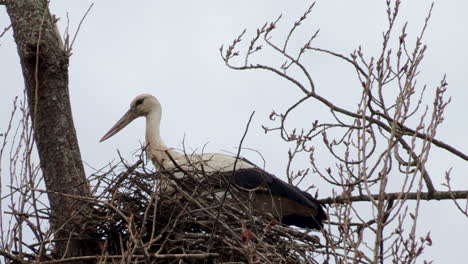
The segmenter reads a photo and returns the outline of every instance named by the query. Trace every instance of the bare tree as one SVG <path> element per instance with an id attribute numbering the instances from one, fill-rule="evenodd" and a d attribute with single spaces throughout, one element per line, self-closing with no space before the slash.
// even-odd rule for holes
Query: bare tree
<path id="1" fill-rule="evenodd" d="M 468 190 L 452 190 L 450 183 L 450 170 L 446 172 L 446 190 L 438 190 L 426 165 L 432 148 L 444 149 L 449 155 L 468 161 L 468 155 L 436 137 L 437 129 L 443 121 L 444 111 L 451 99 L 446 99 L 447 83 L 445 77 L 433 88 L 418 85 L 417 79 L 426 49 L 423 39 L 432 10 L 432 6 L 414 45 L 409 42 L 405 26 L 398 30 L 395 25 L 399 15 L 400 1 L 387 1 L 388 27 L 384 30 L 380 54 L 368 57 L 360 47 L 348 55 L 315 46 L 313 41 L 319 37 L 318 30 L 297 51 L 288 45 L 298 29 L 312 14 L 314 4 L 293 24 L 283 41 L 277 41 L 276 30 L 281 25 L 281 17 L 259 28 L 244 48 L 240 49 L 246 30 L 226 48 L 220 47 L 221 56 L 228 67 L 237 70 L 267 70 L 287 80 L 302 92 L 303 96 L 283 113 L 271 112 L 270 119 L 278 124 L 274 128 L 264 127 L 265 132 L 278 132 L 282 140 L 291 143 L 287 167 L 289 184 L 298 184 L 312 176 L 319 177 L 334 188 L 333 194 L 320 201 L 328 205 L 329 220 L 325 228 L 317 233 L 280 226 L 272 216 L 256 214 L 248 201 L 236 200 L 224 203 L 213 192 L 223 178 L 206 172 L 195 164 L 184 181 L 172 176 L 173 193 L 161 193 L 159 189 L 160 173 L 147 167 L 144 157 L 144 145 L 137 155 L 137 161 L 130 164 L 122 157 L 120 162 L 85 177 L 71 114 L 68 90 L 68 62 L 73 41 L 68 36 L 63 44 L 46 1 L 6 0 L 0 3 L 6 5 L 11 20 L 25 81 L 27 104 L 20 100 L 13 101 L 12 117 L 0 144 L 0 161 L 4 158 L 8 139 L 12 146 L 9 154 L 10 182 L 7 194 L 0 194 L 1 199 L 9 199 L 8 208 L 0 208 L 11 216 L 8 223 L 2 217 L 0 254 L 9 262 L 22 263 L 120 262 L 211 263 L 416 263 L 425 248 L 433 243 L 431 235 L 417 230 L 421 201 L 452 200 L 462 214 L 468 214 L 459 201 L 468 198 Z M 328 55 L 349 66 L 359 81 L 360 100 L 357 107 L 347 108 L 322 95 L 323 87 L 316 87 L 305 58 L 312 51 Z M 287 122 L 297 108 L 311 100 L 321 103 L 332 114 L 329 122 L 314 121 L 309 128 L 289 128 Z M 285 60 L 278 66 L 257 62 L 266 48 Z M 317 164 L 316 159 L 319 144 L 336 163 L 333 168 Z M 311 165 L 306 168 L 294 171 L 293 164 L 300 156 L 306 156 Z M 35 164 L 33 155 L 35 141 L 40 160 L 40 168 Z M 426 90 L 432 92 L 431 105 L 426 105 Z M 177 171 L 163 171 L 170 176 Z M 27 240 L 29 234 L 35 241 Z M 242 148 L 243 136 L 238 147 Z M 249 122 L 243 134 L 247 134 Z"/>
<path id="2" fill-rule="evenodd" d="M 3 2 L 10 18 L 23 72 L 28 103 L 29 115 L 32 121 L 33 135 L 39 155 L 41 168 L 47 189 L 51 212 L 50 225 L 55 235 L 56 245 L 56 253 L 58 257 L 90 254 L 88 246 L 92 246 L 80 232 L 79 221 L 71 220 L 87 207 L 83 203 L 65 195 L 86 195 L 90 193 L 83 166 L 72 117 L 68 87 L 68 66 L 70 53 L 65 48 L 57 29 L 55 19 L 48 10 L 48 0 L 37 1 L 9 0 Z"/>
<path id="3" fill-rule="evenodd" d="M 334 195 L 321 201 L 331 204 L 329 229 L 323 233 L 327 240 L 326 259 L 334 259 L 334 263 L 383 263 L 385 259 L 395 263 L 415 263 L 426 245 L 433 244 L 429 234 L 419 239 L 416 231 L 421 200 L 453 200 L 462 214 L 467 215 L 467 210 L 460 205 L 457 199 L 468 199 L 468 190 L 452 190 L 450 186 L 450 169 L 446 173 L 446 191 L 437 190 L 433 183 L 431 175 L 426 166 L 431 148 L 435 146 L 444 150 L 450 155 L 468 161 L 468 156 L 458 149 L 436 138 L 437 129 L 443 121 L 444 111 L 451 99 L 446 99 L 447 83 L 445 75 L 433 91 L 432 106 L 424 105 L 427 87 L 417 82 L 426 49 L 423 39 L 432 11 L 432 5 L 414 45 L 409 43 L 406 29 L 407 23 L 400 29 L 395 28 L 401 1 L 387 1 L 387 15 L 388 27 L 384 31 L 380 54 L 373 56 L 366 56 L 360 46 L 350 56 L 313 45 L 319 34 L 317 30 L 300 49 L 295 50 L 287 46 L 297 29 L 311 15 L 314 4 L 296 21 L 283 41 L 275 41 L 274 33 L 281 21 L 281 16 L 275 21 L 259 27 L 245 50 L 237 48 L 243 40 L 246 30 L 225 49 L 221 47 L 221 56 L 229 68 L 236 70 L 267 70 L 289 81 L 303 93 L 303 97 L 283 113 L 272 112 L 270 119 L 277 120 L 279 124 L 273 128 L 264 127 L 265 132 L 279 131 L 281 138 L 292 145 L 289 155 L 289 166 L 301 154 L 309 157 L 311 167 L 288 175 L 290 182 L 300 182 L 312 172 L 334 187 Z M 336 58 L 338 62 L 348 64 L 359 80 L 361 97 L 357 109 L 338 106 L 332 99 L 321 96 L 324 87 L 316 87 L 307 66 L 303 61 L 309 52 L 319 52 Z M 315 100 L 327 108 L 335 121 L 328 123 L 315 122 L 309 129 L 287 128 L 286 122 L 295 109 L 309 100 Z M 336 161 L 334 169 L 321 167 L 315 160 L 318 137 L 329 154 Z M 286 61 L 278 66 L 252 62 L 252 54 L 258 59 L 265 48 L 272 50 Z M 355 202 L 366 202 L 370 210 L 359 210 Z M 414 206 L 409 206 L 410 199 L 416 201 Z M 392 38 L 398 29 L 398 37 Z"/>

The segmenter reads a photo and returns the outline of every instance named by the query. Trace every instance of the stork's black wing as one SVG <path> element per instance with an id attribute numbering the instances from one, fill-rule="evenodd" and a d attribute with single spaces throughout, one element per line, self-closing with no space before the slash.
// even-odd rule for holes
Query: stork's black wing
<path id="1" fill-rule="evenodd" d="M 322 204 L 315 199 L 308 193 L 301 190 L 300 189 L 285 182 L 273 175 L 259 168 L 255 167 L 256 168 L 239 169 L 233 172 L 226 172 L 229 177 L 232 177 L 232 183 L 244 189 L 255 189 L 256 192 L 268 193 L 273 196 L 276 196 L 296 202 L 298 206 L 307 207 L 302 210 L 300 210 L 296 213 L 283 215 L 281 220 L 284 224 L 319 229 L 323 227 L 323 221 L 327 218 L 322 206 Z M 307 214 L 299 213 L 299 211 L 307 211 Z"/>

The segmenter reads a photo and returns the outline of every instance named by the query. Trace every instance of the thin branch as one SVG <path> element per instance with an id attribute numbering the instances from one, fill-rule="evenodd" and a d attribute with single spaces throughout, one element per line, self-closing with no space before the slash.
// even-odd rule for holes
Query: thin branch
<path id="1" fill-rule="evenodd" d="M 54 264 L 72 262 L 76 262 L 90 260 L 99 260 L 100 258 L 105 259 L 113 259 L 120 260 L 126 259 L 130 257 L 130 259 L 143 259 L 146 257 L 143 255 L 133 255 L 129 256 L 125 255 L 107 255 L 99 257 L 100 256 L 88 256 L 74 257 L 56 260 L 42 261 L 37 263 L 44 264 Z M 203 253 L 197 254 L 191 253 L 193 254 L 151 254 L 149 258 L 160 259 L 197 259 L 197 260 L 214 258 L 220 255 L 217 253 Z M 21 263 L 26 263 L 25 261 Z"/>
<path id="2" fill-rule="evenodd" d="M 232 174 L 230 178 L 227 186 L 222 197 L 219 209 L 217 213 L 216 219 L 214 223 L 212 231 L 208 243 L 209 243 L 208 247 L 207 252 L 209 252 L 211 247 L 212 236 L 215 234 L 217 225 L 222 209 L 227 197 L 227 195 L 231 187 L 234 176 L 234 171 L 235 173 L 237 163 L 240 158 L 240 154 L 242 149 L 242 145 L 247 134 L 249 129 L 250 124 L 255 113 L 255 111 L 253 111 L 250 116 L 246 126 L 242 137 L 239 143 L 238 150 L 234 163 L 232 171 Z"/>
<path id="3" fill-rule="evenodd" d="M 3 29 L 2 33 L 0 33 L 0 38 L 4 36 L 9 30 L 12 26 L 12 24 L 10 24 L 10 25 Z M 1 1 L 0 3 L 1 5 Z"/>
<path id="4" fill-rule="evenodd" d="M 310 94 L 310 92 L 299 82 L 293 78 L 272 67 L 264 65 L 256 64 L 258 65 L 243 66 L 239 67 L 231 65 L 226 62 L 226 65 L 230 68 L 236 70 L 240 70 L 257 69 L 261 69 L 273 72 L 288 80 L 296 85 L 300 90 L 306 94 Z"/>
<path id="5" fill-rule="evenodd" d="M 367 78 L 368 76 L 367 74 L 356 62 L 349 58 L 343 55 L 326 49 L 311 47 L 307 48 L 309 49 L 321 52 L 332 55 L 339 58 L 344 60 L 348 62 L 353 65 L 360 74 Z"/>
<path id="6" fill-rule="evenodd" d="M 20 263 L 25 264 L 29 263 L 29 262 L 22 259 L 6 251 L 0 249 L 0 255 L 1 255 L 13 261 L 15 262 L 13 263 Z"/>
<path id="7" fill-rule="evenodd" d="M 91 4 L 85 13 L 80 21 L 77 29 L 74 35 L 70 45 L 71 46 L 67 47 L 67 51 L 66 52 L 70 55 L 71 55 L 71 51 L 73 47 L 75 41 L 77 37 L 82 25 L 88 14 L 91 10 L 94 5 L 94 3 L 91 3 Z"/>
<path id="8" fill-rule="evenodd" d="M 418 200 L 418 199 L 430 201 L 431 200 L 445 200 L 464 199 L 468 199 L 468 191 L 437 191 L 433 193 L 425 192 L 413 192 L 407 193 L 403 195 L 400 192 L 396 193 L 388 193 L 384 194 L 384 200 Z M 373 199 L 379 199 L 380 194 L 374 194 L 372 195 L 366 195 L 348 196 L 350 197 L 343 196 L 331 197 L 318 200 L 321 202 L 327 204 L 343 203 L 354 202 L 371 201 Z"/>

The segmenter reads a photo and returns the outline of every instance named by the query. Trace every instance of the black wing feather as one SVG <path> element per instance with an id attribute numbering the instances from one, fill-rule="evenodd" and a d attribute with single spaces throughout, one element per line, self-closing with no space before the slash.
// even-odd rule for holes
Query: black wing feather
<path id="1" fill-rule="evenodd" d="M 255 167 L 256 168 L 240 169 L 230 173 L 232 177 L 232 183 L 246 189 L 253 189 L 261 187 L 267 187 L 270 194 L 276 196 L 284 197 L 297 202 L 309 208 L 315 209 L 317 213 L 313 220 L 311 217 L 299 216 L 294 215 L 288 216 L 283 219 L 283 223 L 287 224 L 291 224 L 303 227 L 321 228 L 323 226 L 322 221 L 327 218 L 322 206 L 322 204 L 315 199 L 308 193 L 303 191 L 296 187 L 285 182 L 273 175 L 259 168 Z M 312 221 L 314 222 L 307 224 L 306 221 Z"/>

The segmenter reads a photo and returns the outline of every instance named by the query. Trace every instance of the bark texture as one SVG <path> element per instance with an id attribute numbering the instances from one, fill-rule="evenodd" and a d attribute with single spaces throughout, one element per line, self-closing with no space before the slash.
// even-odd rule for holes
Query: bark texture
<path id="1" fill-rule="evenodd" d="M 23 72 L 36 143 L 40 159 L 40 163 L 45 180 L 52 216 L 50 224 L 51 228 L 55 233 L 55 252 L 58 256 L 77 256 L 91 254 L 94 245 L 82 229 L 85 221 L 79 220 L 83 210 L 90 210 L 85 203 L 70 197 L 70 195 L 84 196 L 90 193 L 82 162 L 72 116 L 68 87 L 68 73 L 69 57 L 64 48 L 53 17 L 48 10 L 48 4 L 46 0 L 7 0 L 5 3 L 12 25 Z"/>

